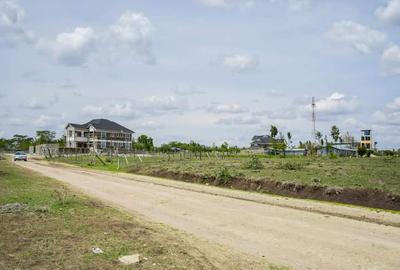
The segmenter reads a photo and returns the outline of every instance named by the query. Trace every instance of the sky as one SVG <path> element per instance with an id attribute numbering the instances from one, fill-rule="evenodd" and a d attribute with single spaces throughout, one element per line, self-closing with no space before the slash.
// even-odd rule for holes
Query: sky
<path id="1" fill-rule="evenodd" d="M 36 130 L 50 129 L 56 131 L 60 138 L 67 123 L 84 123 L 96 118 L 106 118 L 117 122 L 135 131 L 136 135 L 149 134 L 158 145 L 172 140 L 195 141 L 205 144 L 228 142 L 235 145 L 248 146 L 253 135 L 268 134 L 272 124 L 285 134 L 290 131 L 295 142 L 312 140 L 311 99 L 316 98 L 316 129 L 328 135 L 331 125 L 337 125 L 343 134 L 347 131 L 359 139 L 361 129 L 372 129 L 374 138 L 380 148 L 400 148 L 400 0 L 186 0 L 157 1 L 153 0 L 78 1 L 44 0 L 0 0 L 0 137 L 10 137 L 16 134 L 34 135 Z"/>

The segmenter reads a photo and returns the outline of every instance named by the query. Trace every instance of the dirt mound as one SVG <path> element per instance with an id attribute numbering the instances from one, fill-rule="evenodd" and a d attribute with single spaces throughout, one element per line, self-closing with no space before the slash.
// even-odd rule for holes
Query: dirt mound
<path id="1" fill-rule="evenodd" d="M 311 185 L 289 182 L 285 182 L 270 180 L 254 180 L 237 177 L 233 177 L 228 181 L 223 181 L 214 176 L 196 175 L 188 173 L 183 173 L 165 170 L 155 170 L 145 173 L 148 175 L 173 179 L 186 182 L 201 183 L 203 184 L 207 183 L 211 185 L 231 188 L 250 191 L 254 191 L 268 193 L 297 198 L 322 200 L 343 203 L 358 205 L 362 206 L 392 210 L 400 210 L 400 196 L 382 190 L 374 189 L 365 189 L 347 188 L 331 187 L 318 184 Z M 132 170 L 132 173 L 140 173 L 142 171 Z"/>

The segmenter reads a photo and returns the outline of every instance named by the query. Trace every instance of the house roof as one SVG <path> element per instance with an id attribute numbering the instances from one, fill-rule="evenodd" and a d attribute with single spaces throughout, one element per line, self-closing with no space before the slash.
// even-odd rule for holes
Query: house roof
<path id="1" fill-rule="evenodd" d="M 119 131 L 121 130 L 128 133 L 133 133 L 135 132 L 115 122 L 111 121 L 107 119 L 94 119 L 84 124 L 78 124 L 70 123 L 66 126 L 70 125 L 76 128 L 80 128 L 85 129 L 90 127 L 88 126 L 92 126 L 97 129 L 104 130 L 110 130 Z"/>
<path id="2" fill-rule="evenodd" d="M 253 135 L 252 142 L 255 143 L 262 143 L 267 144 L 271 142 L 271 137 L 268 135 L 255 135 L 254 137 Z"/>

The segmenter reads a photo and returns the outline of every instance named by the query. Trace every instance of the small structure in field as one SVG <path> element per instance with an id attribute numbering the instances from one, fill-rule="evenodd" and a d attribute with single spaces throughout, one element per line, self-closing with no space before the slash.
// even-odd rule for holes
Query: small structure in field
<path id="1" fill-rule="evenodd" d="M 29 147 L 29 154 L 33 155 L 48 156 L 55 156 L 59 154 L 59 144 L 57 143 L 52 143 L 50 144 L 46 144 L 34 145 Z"/>

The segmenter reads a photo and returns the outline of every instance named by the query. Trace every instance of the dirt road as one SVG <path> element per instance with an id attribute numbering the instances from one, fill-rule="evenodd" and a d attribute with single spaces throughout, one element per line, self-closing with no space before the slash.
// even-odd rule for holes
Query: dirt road
<path id="1" fill-rule="evenodd" d="M 375 269 L 400 269 L 400 228 L 335 216 L 300 210 L 247 200 L 231 198 L 229 190 L 225 190 L 223 196 L 190 190 L 186 187 L 191 184 L 183 183 L 185 188 L 160 184 L 160 180 L 149 181 L 149 177 L 133 176 L 129 179 L 112 175 L 108 173 L 90 171 L 71 167 L 51 166 L 37 162 L 20 163 L 20 165 L 48 176 L 68 183 L 86 193 L 135 213 L 139 213 L 151 219 L 191 233 L 199 237 L 225 245 L 235 250 L 262 257 L 275 264 L 289 266 L 295 269 Z M 303 203 L 314 204 L 308 201 Z M 254 195 L 270 197 L 266 195 Z"/>

